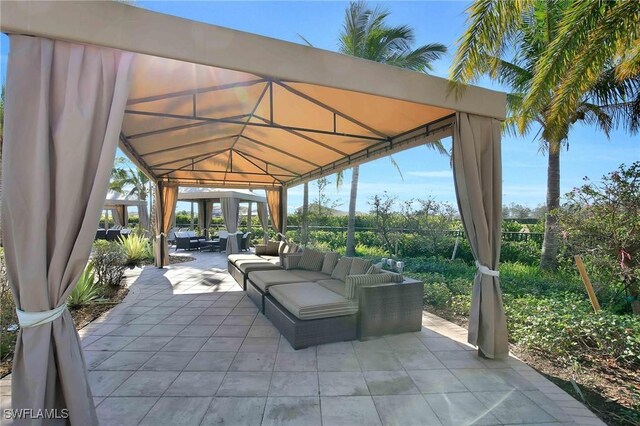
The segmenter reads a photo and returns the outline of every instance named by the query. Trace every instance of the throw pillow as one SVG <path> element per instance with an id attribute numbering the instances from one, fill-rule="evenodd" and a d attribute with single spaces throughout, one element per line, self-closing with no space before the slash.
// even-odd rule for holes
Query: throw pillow
<path id="1" fill-rule="evenodd" d="M 362 275 L 366 273 L 371 266 L 371 261 L 366 260 L 358 258 L 354 258 L 351 265 L 348 275 Z"/>
<path id="2" fill-rule="evenodd" d="M 367 270 L 366 274 L 377 274 L 381 273 L 383 269 L 382 264 L 381 262 L 374 264 Z"/>
<path id="3" fill-rule="evenodd" d="M 278 251 L 278 255 L 281 255 L 285 250 L 287 246 L 287 243 L 284 241 L 280 241 L 279 244 Z"/>
<path id="4" fill-rule="evenodd" d="M 341 257 L 338 261 L 332 272 L 331 277 L 338 280 L 345 281 L 346 277 L 349 273 L 353 259 L 354 258 L 348 257 Z"/>
<path id="5" fill-rule="evenodd" d="M 267 244 L 267 249 L 265 254 L 271 256 L 276 256 L 280 253 L 278 253 L 280 241 L 268 241 Z"/>
<path id="6" fill-rule="evenodd" d="M 303 252 L 298 264 L 298 268 L 311 271 L 319 271 L 322 267 L 324 259 L 324 253 L 310 248 L 306 248 Z"/>
<path id="7" fill-rule="evenodd" d="M 330 252 L 325 254 L 324 260 L 322 266 L 321 272 L 327 274 L 327 275 L 331 275 L 334 269 L 339 257 L 339 253 L 334 252 Z"/>

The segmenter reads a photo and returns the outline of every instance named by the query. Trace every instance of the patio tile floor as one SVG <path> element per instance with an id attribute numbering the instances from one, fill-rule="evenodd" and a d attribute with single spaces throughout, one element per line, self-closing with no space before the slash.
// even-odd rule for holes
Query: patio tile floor
<path id="1" fill-rule="evenodd" d="M 429 313 L 424 314 L 422 331 L 364 341 L 340 342 L 295 351 L 253 304 L 226 271 L 226 257 L 219 253 L 192 253 L 196 260 L 162 269 L 151 267 L 127 272 L 130 292 L 125 301 L 79 332 L 83 343 L 90 381 L 101 425 L 167 424 L 202 425 L 343 425 L 402 425 L 603 424 L 581 404 L 526 365 L 514 358 L 503 361 L 480 359 L 474 349 L 465 344 L 466 331 Z M 9 376 L 0 381 L 0 409 L 10 406 Z"/>

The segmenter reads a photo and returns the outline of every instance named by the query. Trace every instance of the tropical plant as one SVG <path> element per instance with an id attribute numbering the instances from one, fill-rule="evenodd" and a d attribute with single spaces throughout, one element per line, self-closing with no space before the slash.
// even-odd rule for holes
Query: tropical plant
<path id="1" fill-rule="evenodd" d="M 554 109 L 553 97 L 558 87 L 548 84 L 545 91 L 538 91 L 536 101 L 532 102 L 530 96 L 539 62 L 551 46 L 566 35 L 566 28 L 562 27 L 563 18 L 572 12 L 572 2 L 531 0 L 516 2 L 501 0 L 477 0 L 468 10 L 468 27 L 459 41 L 460 45 L 451 69 L 451 77 L 455 82 L 469 83 L 486 74 L 498 82 L 508 86 L 512 92 L 507 95 L 508 118 L 505 122 L 507 130 L 525 135 L 534 126 L 540 126 L 539 136 L 541 148 L 548 153 L 546 216 L 544 238 L 540 264 L 543 269 L 556 269 L 559 244 L 559 234 L 556 216 L 552 213 L 559 208 L 560 190 L 560 154 L 562 147 L 567 147 L 570 128 L 578 121 L 597 126 L 608 135 L 611 129 L 627 119 L 628 104 L 611 100 L 626 99 L 634 87 L 616 82 L 611 71 L 599 69 L 593 84 L 585 91 L 571 93 L 580 99 L 571 111 L 559 119 L 550 120 L 550 111 Z"/>
<path id="2" fill-rule="evenodd" d="M 144 237 L 141 233 L 134 232 L 125 237 L 121 236 L 118 242 L 122 247 L 126 257 L 125 264 L 128 266 L 138 266 L 142 261 L 147 260 L 153 257 L 151 246 L 148 239 Z"/>
<path id="3" fill-rule="evenodd" d="M 343 27 L 339 39 L 339 52 L 346 54 L 419 72 L 426 72 L 432 69 L 432 62 L 440 58 L 447 50 L 443 44 L 431 43 L 412 49 L 412 45 L 415 40 L 414 30 L 407 25 L 391 26 L 386 22 L 390 12 L 379 7 L 372 9 L 364 1 L 351 2 L 345 13 Z M 355 218 L 358 182 L 359 178 L 359 166 L 354 166 L 352 170 L 347 237 L 347 255 L 351 256 L 355 255 Z M 439 141 L 427 145 L 440 152 L 447 152 Z M 338 182 L 342 180 L 343 175 L 339 175 Z"/>
<path id="4" fill-rule="evenodd" d="M 142 201 L 146 201 L 149 189 L 149 179 L 140 169 L 129 167 L 127 161 L 124 157 L 117 157 L 114 162 L 114 166 L 112 170 L 112 175 L 110 185 L 110 189 L 119 192 L 126 192 L 128 196 L 135 195 Z"/>
<path id="5" fill-rule="evenodd" d="M 96 274 L 92 263 L 90 262 L 80 276 L 76 285 L 72 291 L 68 299 L 67 304 L 70 308 L 77 308 L 87 304 L 96 299 L 100 296 L 100 288 L 96 280 Z"/>

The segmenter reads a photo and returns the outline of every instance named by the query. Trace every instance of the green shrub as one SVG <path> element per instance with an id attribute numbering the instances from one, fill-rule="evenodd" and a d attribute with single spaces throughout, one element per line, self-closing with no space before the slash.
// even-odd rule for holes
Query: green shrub
<path id="1" fill-rule="evenodd" d="M 541 251 L 541 244 L 531 239 L 523 241 L 503 241 L 501 247 L 501 262 L 518 262 L 529 265 L 538 265 L 539 263 Z"/>
<path id="2" fill-rule="evenodd" d="M 425 284 L 424 289 L 424 301 L 429 304 L 437 307 L 444 306 L 448 306 L 450 303 L 452 298 L 452 294 L 445 283 L 438 282 L 434 282 Z"/>
<path id="3" fill-rule="evenodd" d="M 120 237 L 118 242 L 121 245 L 126 257 L 125 264 L 128 266 L 137 266 L 143 261 L 153 258 L 152 248 L 147 238 L 137 233 L 132 233 L 126 237 Z"/>
<path id="4" fill-rule="evenodd" d="M 467 295 L 456 295 L 452 297 L 450 307 L 451 310 L 454 314 L 462 316 L 469 316 L 470 312 L 471 298 L 471 294 Z"/>
<path id="5" fill-rule="evenodd" d="M 473 286 L 473 281 L 468 279 L 462 278 L 458 278 L 451 280 L 449 280 L 445 283 L 453 295 L 471 295 Z"/>
<path id="6" fill-rule="evenodd" d="M 378 261 L 384 257 L 388 257 L 387 252 L 382 248 L 373 246 L 373 247 L 368 246 L 361 244 L 357 244 L 355 248 L 356 254 L 358 256 L 369 258 Z"/>
<path id="7" fill-rule="evenodd" d="M 76 286 L 75 286 L 70 295 L 67 302 L 69 308 L 76 308 L 85 305 L 99 297 L 100 293 L 100 288 L 95 279 L 96 276 L 93 265 L 89 263 L 81 275 Z"/>
<path id="8" fill-rule="evenodd" d="M 127 257 L 122 246 L 118 243 L 114 241 L 98 240 L 93 243 L 94 250 L 92 259 L 99 285 L 107 285 L 118 286 L 123 278 L 126 265 Z"/>

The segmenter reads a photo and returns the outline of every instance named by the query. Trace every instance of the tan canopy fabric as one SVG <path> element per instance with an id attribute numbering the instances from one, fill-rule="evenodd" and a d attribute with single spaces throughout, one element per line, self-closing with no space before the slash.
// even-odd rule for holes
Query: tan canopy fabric
<path id="1" fill-rule="evenodd" d="M 271 218 L 272 226 L 276 233 L 280 233 L 284 234 L 286 227 L 286 190 L 276 189 L 266 191 L 267 197 L 267 203 L 269 210 L 269 214 Z"/>
<path id="2" fill-rule="evenodd" d="M 116 206 L 113 210 L 115 214 L 114 215 L 114 219 L 117 225 L 126 227 L 128 223 L 128 214 L 126 206 L 122 205 L 118 205 L 120 206 Z"/>
<path id="3" fill-rule="evenodd" d="M 65 304 L 88 260 L 98 218 L 103 205 L 117 145 L 128 91 L 128 78 L 132 54 L 114 50 L 26 36 L 12 35 L 7 74 L 3 160 L 2 224 L 8 277 L 18 309 L 24 312 L 14 354 L 12 381 L 12 409 L 68 409 L 71 424 L 98 425 L 97 418 L 86 374 L 86 366 L 73 320 Z M 16 420 L 15 424 L 55 424 L 52 420 Z M 51 316 L 56 319 L 33 325 L 33 317 Z"/>
<path id="4" fill-rule="evenodd" d="M 178 193 L 178 186 L 174 184 L 162 182 L 158 182 L 156 190 L 156 218 L 155 222 L 156 226 L 155 251 L 155 265 L 161 268 L 169 264 L 168 243 L 167 236 L 173 222 Z"/>
<path id="5" fill-rule="evenodd" d="M 453 156 L 454 178 L 460 215 L 478 266 L 472 296 L 468 341 L 479 348 L 481 354 L 490 358 L 500 358 L 508 356 L 508 335 L 497 269 L 499 264 L 501 239 L 502 205 L 501 124 L 499 120 L 459 113 L 457 119 L 453 141 Z"/>
<path id="6" fill-rule="evenodd" d="M 263 238 L 265 245 L 267 242 L 269 237 L 268 226 L 268 221 L 267 204 L 263 202 L 258 203 L 258 207 L 257 211 L 259 220 L 263 230 Z"/>
<path id="7" fill-rule="evenodd" d="M 237 231 L 239 216 L 239 203 L 238 199 L 232 198 L 223 198 L 221 200 L 222 210 L 225 226 L 229 234 L 227 241 L 227 249 L 226 247 L 227 254 L 233 254 L 239 252 L 238 242 L 234 235 Z"/>

